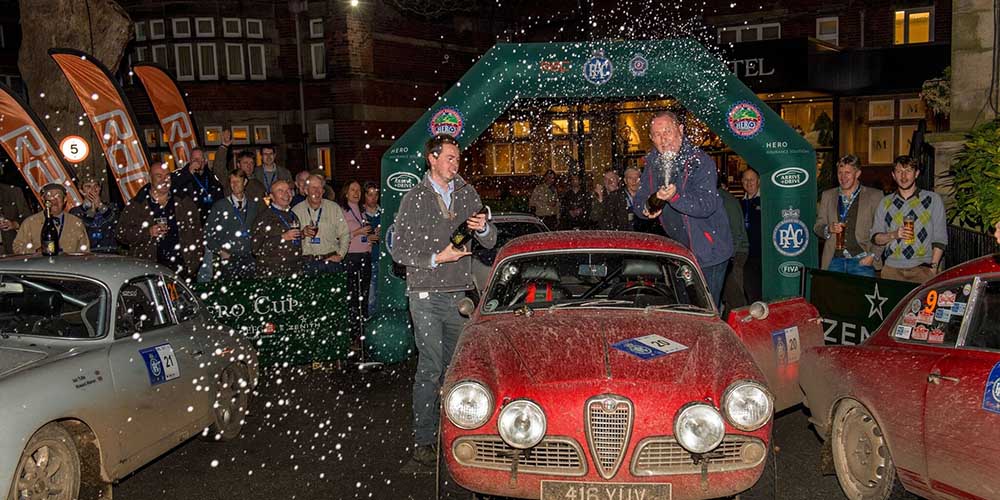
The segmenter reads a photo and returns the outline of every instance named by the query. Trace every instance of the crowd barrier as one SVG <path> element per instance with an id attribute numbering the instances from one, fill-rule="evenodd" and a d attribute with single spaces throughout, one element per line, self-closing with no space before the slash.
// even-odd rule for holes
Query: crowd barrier
<path id="1" fill-rule="evenodd" d="M 254 342 L 263 365 L 284 364 L 297 365 L 346 359 L 351 344 L 346 299 L 346 277 L 344 273 L 332 273 L 308 277 L 260 279 L 244 278 L 237 280 L 194 284 L 195 290 L 201 294 L 211 316 L 220 323 L 233 329 Z"/>
<path id="2" fill-rule="evenodd" d="M 804 268 L 803 273 L 803 296 L 818 309 L 823 322 L 824 336 L 826 344 L 852 345 L 859 344 L 873 334 L 901 300 L 918 285 L 914 283 L 883 279 L 879 279 L 809 268 Z"/>

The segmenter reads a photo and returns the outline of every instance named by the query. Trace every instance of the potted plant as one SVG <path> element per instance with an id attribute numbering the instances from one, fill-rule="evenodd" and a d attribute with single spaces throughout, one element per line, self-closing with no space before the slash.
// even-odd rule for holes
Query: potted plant
<path id="1" fill-rule="evenodd" d="M 1000 220 L 1000 191 L 997 187 L 1000 182 L 1000 120 L 995 120 L 977 127 L 967 135 L 967 142 L 961 151 L 956 155 L 950 170 L 954 202 L 948 211 L 949 219 L 975 229 L 991 232 L 995 223 Z"/>
<path id="2" fill-rule="evenodd" d="M 920 96 L 926 105 L 929 114 L 935 131 L 940 131 L 944 129 L 944 122 L 950 115 L 951 73 L 951 68 L 949 65 L 944 71 L 941 77 L 928 80 L 923 83 Z"/>

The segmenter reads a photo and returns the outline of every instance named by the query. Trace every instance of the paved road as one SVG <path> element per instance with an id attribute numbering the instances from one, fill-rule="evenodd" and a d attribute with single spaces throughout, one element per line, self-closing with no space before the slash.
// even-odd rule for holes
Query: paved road
<path id="1" fill-rule="evenodd" d="M 410 381 L 416 365 L 412 361 L 372 374 L 292 367 L 270 372 L 260 387 L 242 437 L 229 443 L 217 443 L 191 440 L 115 485 L 115 500 L 316 499 L 433 499 L 436 479 L 432 476 L 399 475 L 398 470 L 409 454 L 406 447 L 410 440 Z M 819 440 L 809 427 L 802 410 L 778 417 L 775 429 L 778 466 L 777 491 L 754 491 L 743 497 L 790 499 L 844 499 L 835 478 L 819 474 Z"/>

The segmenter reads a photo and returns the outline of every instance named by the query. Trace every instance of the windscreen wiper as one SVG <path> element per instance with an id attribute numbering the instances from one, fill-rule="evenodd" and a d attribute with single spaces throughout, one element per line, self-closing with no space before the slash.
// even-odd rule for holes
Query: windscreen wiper
<path id="1" fill-rule="evenodd" d="M 635 301 L 618 299 L 582 299 L 550 305 L 549 309 L 565 308 L 570 307 L 592 307 L 597 306 L 634 304 Z"/>

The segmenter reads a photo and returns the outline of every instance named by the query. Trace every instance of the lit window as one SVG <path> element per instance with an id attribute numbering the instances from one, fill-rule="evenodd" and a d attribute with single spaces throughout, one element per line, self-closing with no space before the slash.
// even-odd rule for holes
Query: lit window
<path id="1" fill-rule="evenodd" d="M 229 38 L 242 36 L 242 21 L 238 18 L 223 18 L 222 22 L 223 28 L 223 36 Z"/>
<path id="2" fill-rule="evenodd" d="M 321 169 L 324 171 L 327 178 L 332 178 L 333 174 L 333 170 L 331 149 L 328 147 L 318 147 L 316 151 L 317 168 Z"/>
<path id="3" fill-rule="evenodd" d="M 216 126 L 205 126 L 204 129 L 204 139 L 206 145 L 217 145 L 221 144 L 221 139 L 222 127 Z"/>
<path id="4" fill-rule="evenodd" d="M 310 52 L 312 67 L 312 76 L 316 79 L 321 79 L 326 77 L 326 60 L 325 43 L 314 43 L 310 45 Z"/>
<path id="5" fill-rule="evenodd" d="M 194 80 L 194 61 L 193 48 L 191 44 L 175 44 L 176 75 L 178 80 L 187 81 Z"/>
<path id="6" fill-rule="evenodd" d="M 816 19 L 816 37 L 817 39 L 831 43 L 835 45 L 839 45 L 839 17 L 824 17 Z"/>
<path id="7" fill-rule="evenodd" d="M 198 50 L 199 72 L 201 80 L 218 80 L 217 58 L 216 57 L 215 44 L 198 44 Z"/>
<path id="8" fill-rule="evenodd" d="M 243 54 L 243 44 L 225 44 L 227 71 L 228 78 L 232 80 L 243 80 L 246 76 Z"/>
<path id="9" fill-rule="evenodd" d="M 719 43 L 733 43 L 775 39 L 781 39 L 780 23 L 769 23 L 768 24 L 748 25 L 742 25 L 719 28 L 717 32 Z"/>
<path id="10" fill-rule="evenodd" d="M 254 135 L 254 143 L 259 144 L 271 144 L 271 134 L 269 125 L 257 125 L 253 127 Z"/>
<path id="11" fill-rule="evenodd" d="M 238 144 L 249 144 L 249 126 L 233 126 L 231 128 L 233 143 Z"/>
<path id="12" fill-rule="evenodd" d="M 893 43 L 897 45 L 933 42 L 933 8 L 922 8 L 918 9 L 899 10 L 894 12 L 894 30 Z"/>
<path id="13" fill-rule="evenodd" d="M 247 25 L 246 32 L 248 38 L 263 38 L 263 25 L 262 20 L 258 19 L 247 19 L 246 21 Z"/>
<path id="14" fill-rule="evenodd" d="M 184 18 L 172 18 L 173 34 L 173 38 L 187 38 L 191 36 L 191 24 L 190 19 Z"/>
<path id="15" fill-rule="evenodd" d="M 491 127 L 491 133 L 494 139 L 505 140 L 509 139 L 511 131 L 510 124 L 507 122 L 495 122 Z"/>
<path id="16" fill-rule="evenodd" d="M 153 148 L 157 147 L 158 143 L 157 139 L 158 133 L 158 129 L 144 129 L 143 133 L 144 137 L 147 147 Z"/>
<path id="17" fill-rule="evenodd" d="M 551 134 L 555 136 L 561 136 L 569 134 L 569 119 L 554 119 L 551 123 Z"/>
<path id="18" fill-rule="evenodd" d="M 315 18 L 309 20 L 309 32 L 311 38 L 322 38 L 324 30 L 323 22 L 323 18 Z"/>
<path id="19" fill-rule="evenodd" d="M 136 41 L 143 41 L 147 39 L 146 30 L 146 23 L 142 21 L 135 23 L 135 27 Z M 0 27 L 0 30 L 2 30 L 2 27 Z"/>
<path id="20" fill-rule="evenodd" d="M 251 44 L 247 46 L 249 58 L 249 68 L 250 78 L 253 80 L 262 80 L 266 79 L 266 66 L 265 49 L 263 45 L 255 44 Z"/>
<path id="21" fill-rule="evenodd" d="M 161 39 L 165 38 L 165 23 L 163 19 L 154 19 L 149 21 L 149 38 L 154 40 Z"/>
<path id="22" fill-rule="evenodd" d="M 214 18 L 195 18 L 195 25 L 196 35 L 199 37 L 215 37 Z"/>
<path id="23" fill-rule="evenodd" d="M 514 127 L 513 131 L 515 138 L 527 138 L 530 134 L 530 123 L 527 121 L 517 121 L 513 123 Z"/>

